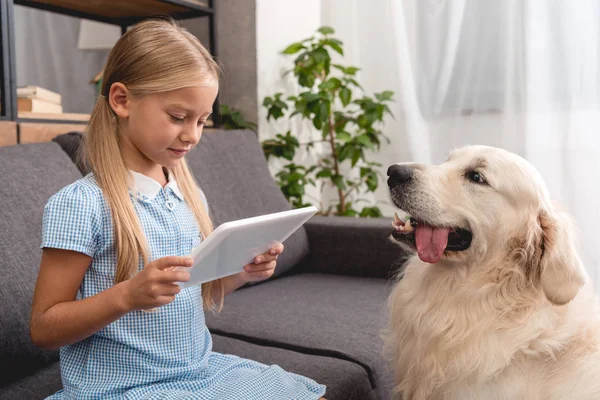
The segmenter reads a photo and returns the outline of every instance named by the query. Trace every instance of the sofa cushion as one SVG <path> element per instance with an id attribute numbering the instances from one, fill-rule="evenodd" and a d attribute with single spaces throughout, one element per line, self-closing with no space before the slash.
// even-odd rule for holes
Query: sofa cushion
<path id="1" fill-rule="evenodd" d="M 5 386 L 0 385 L 0 399 L 13 400 L 25 399 L 32 400 L 44 399 L 62 388 L 61 376 L 60 371 L 60 367 L 58 361 L 51 364 L 19 380 L 11 383 Z"/>
<path id="2" fill-rule="evenodd" d="M 50 352 L 39 349 L 31 342 L 29 334 L 29 319 L 31 304 L 41 256 L 40 246 L 43 210 L 48 198 L 64 186 L 74 181 L 82 176 L 76 167 L 56 143 L 39 143 L 0 148 L 0 185 L 2 189 L 0 197 L 0 274 L 2 281 L 0 288 L 0 368 L 3 372 L 0 376 L 0 386 L 36 370 L 49 363 L 57 360 L 57 352 Z"/>
<path id="3" fill-rule="evenodd" d="M 365 400 L 374 399 L 375 395 L 370 386 L 368 378 L 364 369 L 355 363 L 340 359 L 300 353 L 274 347 L 261 346 L 236 339 L 213 335 L 213 347 L 214 351 L 226 354 L 231 354 L 250 359 L 269 365 L 275 364 L 280 366 L 287 371 L 305 376 L 327 386 L 326 396 L 328 400 Z M 62 387 L 59 363 L 54 363 L 26 377 L 0 388 L 0 399 L 42 399 L 54 393 Z"/>
<path id="4" fill-rule="evenodd" d="M 226 297 L 223 311 L 216 315 L 207 313 L 207 325 L 213 334 L 237 338 L 258 344 L 274 346 L 351 361 L 364 368 L 369 378 L 371 386 L 376 390 L 380 398 L 387 398 L 391 385 L 390 374 L 382 355 L 382 342 L 381 335 L 385 320 L 384 307 L 391 288 L 391 282 L 383 279 L 307 273 L 283 277 L 263 285 L 241 289 Z"/>
<path id="5" fill-rule="evenodd" d="M 211 217 L 216 225 L 229 221 L 263 214 L 289 210 L 291 207 L 287 201 L 271 175 L 261 147 L 255 133 L 251 131 L 236 130 L 214 131 L 205 131 L 199 144 L 187 157 L 188 162 L 208 200 Z M 308 252 L 308 241 L 305 229 L 301 227 L 285 241 L 285 251 L 279 258 L 274 278 L 289 271 L 305 257 Z"/>
<path id="6" fill-rule="evenodd" d="M 61 134 L 53 138 L 52 141 L 57 143 L 67 154 L 76 165 L 82 174 L 85 175 L 90 171 L 85 164 L 80 158 L 79 149 L 81 144 L 82 136 L 82 132 L 73 131 L 63 134 Z"/>
<path id="7" fill-rule="evenodd" d="M 262 346 L 235 339 L 217 335 L 213 335 L 213 350 L 220 353 L 231 354 L 250 359 L 269 365 L 275 364 L 290 372 L 305 376 L 327 386 L 325 397 L 329 400 L 364 400 L 375 399 L 375 394 L 371 388 L 365 369 L 352 362 L 335 358 L 297 352 L 270 346 Z"/>
<path id="8" fill-rule="evenodd" d="M 392 229 L 389 218 L 354 218 L 339 216 L 314 216 L 304 225 L 309 240 L 310 252 L 299 270 L 306 272 L 313 272 L 390 279 L 396 275 L 411 254 L 390 240 Z"/>

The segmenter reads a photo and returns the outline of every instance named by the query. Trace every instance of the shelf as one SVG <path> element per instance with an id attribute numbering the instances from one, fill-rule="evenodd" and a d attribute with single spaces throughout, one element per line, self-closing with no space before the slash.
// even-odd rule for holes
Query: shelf
<path id="1" fill-rule="evenodd" d="M 0 92 L 1 96 L 0 133 L 0 146 L 13 144 L 15 139 L 20 143 L 28 143 L 48 140 L 60 133 L 71 130 L 83 130 L 89 119 L 89 115 L 71 113 L 57 114 L 17 112 L 14 18 L 13 5 L 19 5 L 74 17 L 119 25 L 123 34 L 128 27 L 149 18 L 168 15 L 179 20 L 198 17 L 207 17 L 209 26 L 209 51 L 216 57 L 215 19 L 214 0 L 0 0 Z M 213 114 L 219 122 L 220 110 L 218 97 L 213 106 Z"/>
<path id="2" fill-rule="evenodd" d="M 19 143 L 23 144 L 28 143 L 35 143 L 51 141 L 55 137 L 61 134 L 73 131 L 82 132 L 86 126 L 80 123 L 76 124 L 64 123 L 54 123 L 50 124 L 46 123 L 41 123 L 19 122 Z"/>
<path id="3" fill-rule="evenodd" d="M 126 1 L 104 0 L 90 0 L 86 1 L 76 0 L 14 0 L 14 4 L 35 8 L 76 17 L 120 25 L 129 25 L 148 18 L 164 15 L 174 15 L 181 19 L 213 15 L 213 11 L 208 0 L 144 0 Z"/>
<path id="4" fill-rule="evenodd" d="M 0 121 L 0 147 L 5 146 L 17 145 L 17 129 L 16 122 L 10 121 Z"/>
<path id="5" fill-rule="evenodd" d="M 90 114 L 80 113 L 49 113 L 27 112 L 18 112 L 18 118 L 19 122 L 49 122 L 53 123 L 55 122 L 62 123 L 87 123 L 89 120 Z"/>

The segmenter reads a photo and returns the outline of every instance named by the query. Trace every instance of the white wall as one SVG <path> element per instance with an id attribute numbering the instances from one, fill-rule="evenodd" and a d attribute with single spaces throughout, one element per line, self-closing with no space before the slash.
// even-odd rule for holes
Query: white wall
<path id="1" fill-rule="evenodd" d="M 305 141 L 316 135 L 311 123 L 302 122 L 297 119 L 290 122 L 285 117 L 276 122 L 266 120 L 267 112 L 262 103 L 266 96 L 271 96 L 278 92 L 283 92 L 286 96 L 300 92 L 293 83 L 294 77 L 290 75 L 284 79 L 282 76 L 285 70 L 293 66 L 293 58 L 280 54 L 289 44 L 311 36 L 321 26 L 321 0 L 256 0 L 256 36 L 257 58 L 257 75 L 258 85 L 257 90 L 259 110 L 258 123 L 259 134 L 262 141 L 279 133 L 284 133 L 291 128 L 293 133 L 302 133 L 301 141 Z M 318 191 L 309 189 L 310 198 L 304 200 L 319 201 Z M 280 162 L 273 160 L 270 165 L 274 170 L 278 168 Z M 310 156 L 302 153 L 302 160 L 307 160 Z"/>
<path id="2" fill-rule="evenodd" d="M 287 94 L 294 89 L 290 79 L 282 79 L 282 73 L 292 65 L 290 57 L 280 54 L 283 49 L 293 42 L 303 39 L 314 33 L 321 23 L 321 0 L 256 0 L 256 29 L 257 51 L 258 101 L 261 105 L 265 96 L 270 96 L 278 91 L 282 91 Z M 267 110 L 262 107 L 259 111 L 259 128 L 261 137 L 265 138 L 274 135 L 276 128 L 266 121 Z"/>
<path id="3" fill-rule="evenodd" d="M 398 99 L 401 85 L 397 75 L 394 43 L 388 35 L 393 30 L 390 24 L 394 22 L 389 16 L 389 3 L 384 1 L 336 0 L 322 0 L 322 24 L 332 27 L 335 31 L 335 37 L 343 42 L 344 58 L 337 61 L 344 65 L 351 65 L 360 68 L 356 78 L 364 89 L 365 95 L 372 96 L 376 92 L 390 90 L 396 93 L 395 98 Z M 390 107 L 396 119 L 386 116 L 382 130 L 392 142 L 388 144 L 384 139 L 378 152 L 365 154 L 369 161 L 375 161 L 382 164 L 380 171 L 383 176 L 375 193 L 363 194 L 360 197 L 378 205 L 384 216 L 392 216 L 395 210 L 391 205 L 386 182 L 386 172 L 389 165 L 400 162 L 408 161 L 408 147 L 400 122 L 402 112 L 399 107 L 399 102 L 394 102 Z M 368 21 L 377 21 L 376 25 Z M 361 95 L 355 91 L 355 95 Z"/>

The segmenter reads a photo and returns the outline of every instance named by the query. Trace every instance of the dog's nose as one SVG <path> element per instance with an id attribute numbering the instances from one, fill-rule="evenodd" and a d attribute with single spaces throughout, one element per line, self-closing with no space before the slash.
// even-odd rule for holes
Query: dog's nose
<path id="1" fill-rule="evenodd" d="M 390 187 L 398 184 L 402 184 L 406 183 L 412 179 L 413 174 L 413 170 L 411 167 L 403 165 L 394 164 L 388 168 L 387 174 L 389 178 L 387 182 Z"/>

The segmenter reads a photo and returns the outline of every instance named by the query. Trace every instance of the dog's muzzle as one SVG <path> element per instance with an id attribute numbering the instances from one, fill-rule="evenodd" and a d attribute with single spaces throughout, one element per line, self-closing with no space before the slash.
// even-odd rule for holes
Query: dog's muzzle
<path id="1" fill-rule="evenodd" d="M 388 178 L 387 183 L 390 188 L 393 188 L 400 185 L 404 185 L 410 182 L 413 178 L 414 171 L 410 166 L 396 164 L 389 167 L 387 173 Z"/>

